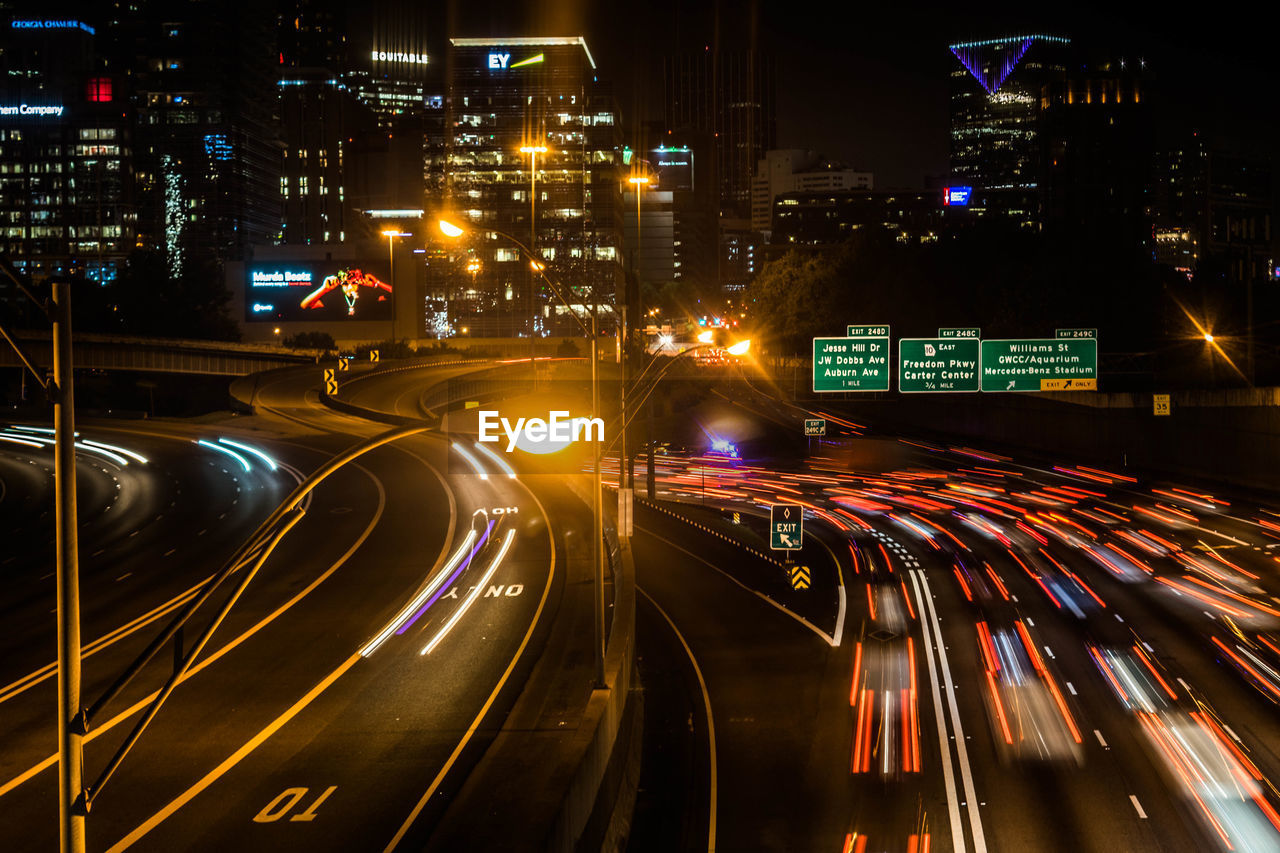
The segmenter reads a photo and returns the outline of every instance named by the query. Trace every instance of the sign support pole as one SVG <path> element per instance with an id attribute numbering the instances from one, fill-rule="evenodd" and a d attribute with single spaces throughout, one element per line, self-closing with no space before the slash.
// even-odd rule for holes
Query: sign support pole
<path id="1" fill-rule="evenodd" d="M 84 719 L 81 704 L 81 651 L 78 562 L 78 536 L 74 437 L 75 431 L 71 336 L 70 281 L 53 281 L 52 317 L 53 326 L 56 517 L 56 556 L 58 675 L 58 728 L 60 847 L 61 853 L 84 853 L 86 813 L 83 784 L 83 753 Z"/>

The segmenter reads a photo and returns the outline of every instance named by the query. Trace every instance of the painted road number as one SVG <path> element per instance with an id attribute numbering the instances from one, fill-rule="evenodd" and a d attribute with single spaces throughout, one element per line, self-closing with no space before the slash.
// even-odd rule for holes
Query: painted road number
<path id="1" fill-rule="evenodd" d="M 306 798 L 311 788 L 303 787 L 294 787 L 286 789 L 263 808 L 252 820 L 259 823 L 268 823 L 275 822 L 283 818 Z M 289 821 L 309 822 L 315 819 L 317 809 L 338 787 L 329 785 L 305 810 L 291 816 Z"/>

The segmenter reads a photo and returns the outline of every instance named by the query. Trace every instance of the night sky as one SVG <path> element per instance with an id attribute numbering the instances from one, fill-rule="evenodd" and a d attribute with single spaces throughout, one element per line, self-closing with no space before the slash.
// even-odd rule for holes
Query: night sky
<path id="1" fill-rule="evenodd" d="M 585 35 L 603 75 L 614 82 L 627 128 L 636 115 L 661 120 L 661 57 L 667 52 L 720 45 L 727 50 L 754 45 L 774 53 L 778 63 L 778 146 L 810 148 L 857 168 L 875 172 L 877 187 L 922 187 L 926 175 L 943 175 L 947 169 L 948 75 L 955 62 L 946 46 L 951 41 L 1032 32 L 1064 35 L 1126 58 L 1144 57 L 1155 76 L 1161 102 L 1198 126 L 1223 137 L 1233 146 L 1265 151 L 1280 149 L 1280 63 L 1277 58 L 1272 4 L 1224 4 L 1216 8 L 1234 13 L 1228 18 L 1208 19 L 1209 6 L 1194 11 L 1186 4 L 1061 3 L 1047 10 L 1039 3 L 1003 4 L 973 0 L 942 5 L 901 3 L 699 2 L 664 0 L 635 4 L 558 0 L 483 3 L 448 0 L 449 35 Z"/>

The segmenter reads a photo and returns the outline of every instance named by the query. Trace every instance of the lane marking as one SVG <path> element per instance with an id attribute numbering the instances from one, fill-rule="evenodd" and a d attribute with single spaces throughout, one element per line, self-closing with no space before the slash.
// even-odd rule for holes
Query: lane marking
<path id="1" fill-rule="evenodd" d="M 1099 729 L 1094 729 L 1094 733 L 1101 746 L 1105 749 L 1109 749 L 1109 746 Z"/>
<path id="2" fill-rule="evenodd" d="M 928 609 L 934 633 L 939 642 L 936 649 L 943 675 L 961 775 L 965 791 L 972 835 L 976 853 L 986 853 L 986 846 L 969 759 L 968 752 L 955 694 L 955 688 L 946 653 L 946 647 L 942 640 L 941 628 L 927 579 L 922 570 L 912 569 L 924 590 L 929 593 L 924 599 Z"/>
<path id="3" fill-rule="evenodd" d="M 954 852 L 961 853 L 965 850 L 963 829 L 955 783 L 952 755 L 948 742 L 938 677 L 935 661 L 934 644 L 930 636 L 927 622 L 923 617 L 920 621 L 926 660 L 928 665 L 940 751 L 943 761 L 943 771 Z M 911 578 L 919 604 L 919 611 L 922 615 L 926 612 L 923 601 L 923 595 L 914 572 L 911 572 Z"/>
<path id="4" fill-rule="evenodd" d="M 1071 682 L 1067 681 L 1069 682 L 1065 682 L 1066 686 L 1071 694 L 1072 695 L 1078 695 L 1076 690 Z"/>
<path id="5" fill-rule="evenodd" d="M 686 652 L 698 681 L 703 698 L 708 735 L 710 770 L 709 797 L 709 822 L 707 847 L 708 853 L 715 853 L 716 847 L 717 779 L 717 757 L 712 707 L 708 689 L 701 670 L 690 647 L 672 619 L 654 598 L 637 585 L 636 590 L 650 602 L 667 623 Z"/>
<path id="6" fill-rule="evenodd" d="M 157 826 L 205 790 L 304 709 L 362 658 L 358 654 L 353 654 L 317 684 L 292 706 L 196 783 L 110 848 L 106 853 L 118 853 L 128 848 L 141 839 Z"/>
<path id="7" fill-rule="evenodd" d="M 834 638 L 821 630 L 807 620 L 762 593 L 747 586 L 743 583 L 704 558 L 667 539 L 648 528 L 637 524 L 637 528 L 641 529 L 647 534 L 657 539 L 708 566 L 741 588 L 803 625 L 824 640 L 828 645 L 835 646 Z"/>
<path id="8" fill-rule="evenodd" d="M 109 633 L 84 646 L 82 650 L 82 659 L 145 627 L 184 605 L 190 599 L 213 577 L 211 575 L 184 592 Z M 0 689 L 0 704 L 6 701 L 56 674 L 57 662 L 55 661 L 38 669 Z"/>
<path id="9" fill-rule="evenodd" d="M 549 571 L 542 595 L 529 627 L 511 660 L 484 704 L 445 763 L 385 848 L 383 853 L 391 853 L 403 839 L 412 825 L 441 784 L 477 730 L 517 665 L 537 627 L 549 596 L 555 574 L 556 552 L 555 541 L 547 524 L 546 531 L 550 547 Z M 521 487 L 535 503 L 544 520 L 548 518 L 544 505 L 524 483 L 517 480 Z"/>
<path id="10" fill-rule="evenodd" d="M 264 628 L 299 602 L 341 567 L 360 548 L 376 527 L 385 510 L 386 504 L 386 494 L 381 482 L 358 463 L 355 467 L 363 471 L 375 484 L 378 494 L 378 505 L 369 524 L 348 550 L 323 573 L 274 611 L 270 613 L 239 636 L 191 667 L 182 681 L 189 679 L 230 652 Z M 95 725 L 85 736 L 83 742 L 87 744 L 145 708 L 158 696 L 160 691 L 156 690 L 101 725 Z M 59 755 L 55 753 L 0 786 L 0 798 L 44 770 L 57 764 Z"/>
<path id="11" fill-rule="evenodd" d="M 1130 795 L 1129 799 L 1133 805 L 1140 819 L 1147 819 L 1148 817 L 1136 796 L 1137 795 Z"/>

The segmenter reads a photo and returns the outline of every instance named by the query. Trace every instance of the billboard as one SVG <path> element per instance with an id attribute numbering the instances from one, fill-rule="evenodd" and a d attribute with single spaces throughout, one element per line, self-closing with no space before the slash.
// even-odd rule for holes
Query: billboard
<path id="1" fill-rule="evenodd" d="M 353 261 L 289 261 L 256 263 L 246 267 L 246 320 L 268 322 L 389 321 L 393 319 L 392 287 L 386 274 L 386 264 L 364 264 Z"/>
<path id="2" fill-rule="evenodd" d="M 944 188 L 944 195 L 943 204 L 947 206 L 968 206 L 972 192 L 972 187 L 966 186 L 952 186 Z"/>

